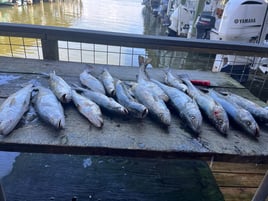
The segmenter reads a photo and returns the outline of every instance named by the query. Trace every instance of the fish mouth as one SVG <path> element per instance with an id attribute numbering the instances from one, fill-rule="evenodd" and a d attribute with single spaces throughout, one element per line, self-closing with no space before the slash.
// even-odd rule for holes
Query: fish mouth
<path id="1" fill-rule="evenodd" d="M 113 96 L 117 95 L 116 94 L 116 91 L 115 90 L 111 90 L 110 94 Z"/>
<path id="2" fill-rule="evenodd" d="M 186 122 L 192 131 L 197 135 L 199 135 L 201 132 L 201 126 L 202 128 L 201 124 L 202 126 L 201 120 L 200 122 L 196 116 L 191 116 L 188 118 L 186 118 Z"/>
<path id="3" fill-rule="evenodd" d="M 57 127 L 59 129 L 63 129 L 64 127 L 64 123 L 61 121 L 63 120 L 59 120 Z"/>
<path id="4" fill-rule="evenodd" d="M 148 108 L 144 109 L 141 115 L 142 118 L 145 118 L 146 117 L 148 113 L 148 109 L 146 109 Z"/>
<path id="5" fill-rule="evenodd" d="M 256 137 L 260 137 L 260 130 L 257 126 L 254 133 L 255 138 Z"/>
<path id="6" fill-rule="evenodd" d="M 125 107 L 123 110 L 123 112 L 126 116 L 129 112 Z"/>
<path id="7" fill-rule="evenodd" d="M 170 126 L 171 121 L 170 117 L 169 117 L 166 115 L 162 113 L 161 115 L 160 113 L 160 119 L 163 124 L 167 126 Z"/>
<path id="8" fill-rule="evenodd" d="M 224 123 L 225 124 L 218 124 L 217 127 L 220 132 L 225 135 L 227 135 L 227 133 L 229 129 L 229 125 Z"/>
<path id="9" fill-rule="evenodd" d="M 67 103 L 69 103 L 71 100 L 71 96 L 70 96 L 67 94 L 63 94 L 61 97 L 62 102 Z"/>

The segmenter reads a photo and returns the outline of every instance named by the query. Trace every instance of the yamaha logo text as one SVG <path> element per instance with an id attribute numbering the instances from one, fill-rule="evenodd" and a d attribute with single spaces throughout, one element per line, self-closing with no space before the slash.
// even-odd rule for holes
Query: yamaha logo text
<path id="1" fill-rule="evenodd" d="M 245 23 L 255 23 L 256 21 L 256 19 L 254 18 L 248 18 L 244 19 L 235 19 L 234 22 L 236 24 L 240 23 L 238 24 Z"/>

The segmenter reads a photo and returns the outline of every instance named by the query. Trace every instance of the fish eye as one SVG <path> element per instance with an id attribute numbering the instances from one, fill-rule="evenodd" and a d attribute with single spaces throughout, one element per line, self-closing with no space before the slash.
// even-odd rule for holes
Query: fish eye
<path id="1" fill-rule="evenodd" d="M 252 124 L 250 123 L 252 122 L 248 121 L 246 122 L 247 126 L 250 126 Z"/>
<path id="2" fill-rule="evenodd" d="M 219 119 L 218 122 L 219 124 L 223 124 L 223 120 L 221 119 Z"/>
<path id="3" fill-rule="evenodd" d="M 191 119 L 194 120 L 195 118 L 195 116 L 191 116 Z"/>

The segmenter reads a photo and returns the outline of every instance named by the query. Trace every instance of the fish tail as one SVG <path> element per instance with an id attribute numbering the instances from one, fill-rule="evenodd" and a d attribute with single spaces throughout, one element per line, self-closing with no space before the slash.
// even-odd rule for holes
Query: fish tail
<path id="1" fill-rule="evenodd" d="M 147 65 L 150 64 L 151 64 L 152 60 L 151 58 L 146 58 L 145 61 L 145 67 L 149 66 Z"/>
<path id="2" fill-rule="evenodd" d="M 144 65 L 144 67 L 145 67 L 153 61 L 151 60 L 153 59 L 149 58 L 144 59 L 146 58 L 144 57 L 140 55 L 138 56 L 139 66 Z"/>

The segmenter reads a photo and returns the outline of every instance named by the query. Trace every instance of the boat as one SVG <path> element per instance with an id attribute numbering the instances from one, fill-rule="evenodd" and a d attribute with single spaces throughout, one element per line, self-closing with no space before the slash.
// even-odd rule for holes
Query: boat
<path id="1" fill-rule="evenodd" d="M 187 8 L 192 15 L 189 21 L 189 15 L 185 12 L 180 12 L 177 20 L 177 24 L 181 24 L 182 27 L 178 27 L 178 30 L 184 30 L 184 35 L 187 34 L 187 38 L 193 38 L 209 40 L 218 40 L 234 42 L 248 43 L 264 45 L 264 44 L 268 44 L 268 15 L 267 17 L 268 9 L 268 0 L 255 0 L 251 1 L 247 0 L 206 0 L 200 13 L 198 10 L 200 5 L 196 3 L 191 3 L 191 7 L 188 1 L 183 6 L 178 0 L 172 10 L 170 6 L 168 12 L 173 11 L 171 15 L 171 24 L 169 28 L 173 26 L 172 17 L 176 10 L 183 8 Z M 211 71 L 216 72 L 222 71 L 230 74 L 233 78 L 242 83 L 248 80 L 248 75 L 251 69 L 257 70 L 257 69 L 266 74 L 268 71 L 268 58 L 260 58 L 235 55 L 226 55 L 218 54 L 216 55 Z M 187 23 L 179 23 L 178 22 L 183 22 L 186 18 L 188 21 L 187 29 L 185 29 Z M 194 29 L 196 30 L 194 34 Z"/>
<path id="2" fill-rule="evenodd" d="M 13 6 L 16 4 L 12 2 L 13 1 L 7 0 L 0 0 L 0 6 Z"/>
<path id="3" fill-rule="evenodd" d="M 268 32 L 267 27 L 268 20 L 267 16 L 268 6 L 267 1 L 261 0 L 247 1 L 249 0 L 230 0 L 224 5 L 223 9 L 222 17 L 220 21 L 218 29 L 212 28 L 210 32 L 210 39 L 213 40 L 231 41 L 238 42 L 258 44 L 262 45 L 265 44 L 266 36 Z M 217 54 L 212 69 L 213 72 L 221 71 L 231 73 L 231 76 L 240 82 L 244 82 L 247 81 L 249 71 L 252 69 L 256 70 L 258 68 L 264 73 L 268 73 L 267 63 L 268 65 L 268 58 L 260 58 L 243 56 L 231 55 L 223 55 Z"/>

